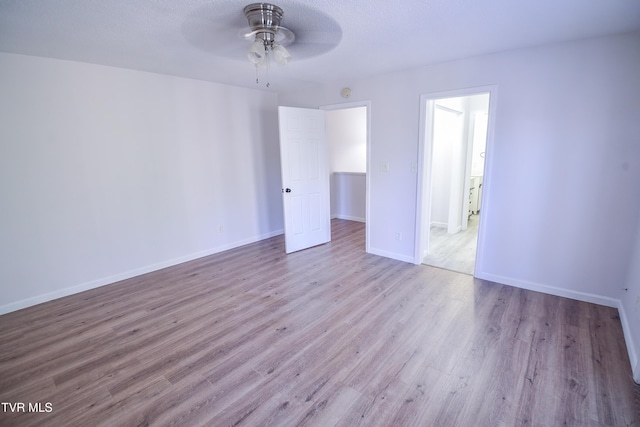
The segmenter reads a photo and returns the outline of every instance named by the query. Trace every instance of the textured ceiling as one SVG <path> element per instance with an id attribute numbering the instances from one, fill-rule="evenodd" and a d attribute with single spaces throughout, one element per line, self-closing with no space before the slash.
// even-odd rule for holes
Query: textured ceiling
<path id="1" fill-rule="evenodd" d="M 383 73 L 476 55 L 544 44 L 640 30 L 640 0 L 540 0 L 528 2 L 509 0 L 350 0 L 274 0 L 284 11 L 283 25 L 296 32 L 297 40 L 290 48 L 293 58 L 285 67 L 272 66 L 269 77 L 273 90 Z M 0 0 L 0 51 L 72 60 L 147 71 L 255 88 L 255 70 L 246 58 L 247 42 L 239 37 L 246 22 L 241 9 L 252 0 Z"/>

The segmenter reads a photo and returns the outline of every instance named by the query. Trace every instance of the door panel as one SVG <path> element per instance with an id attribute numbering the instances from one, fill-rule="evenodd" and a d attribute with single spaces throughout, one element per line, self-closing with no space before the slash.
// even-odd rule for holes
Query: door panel
<path id="1" fill-rule="evenodd" d="M 327 145 L 325 136 L 324 111 L 286 107 L 279 107 L 280 148 L 281 152 L 284 218 L 285 222 L 285 244 L 287 253 L 303 249 L 330 241 L 329 176 L 327 162 Z"/>

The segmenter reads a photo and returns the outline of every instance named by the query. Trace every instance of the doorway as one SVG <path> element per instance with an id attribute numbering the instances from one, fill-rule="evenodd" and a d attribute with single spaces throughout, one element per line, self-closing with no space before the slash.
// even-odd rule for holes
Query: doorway
<path id="1" fill-rule="evenodd" d="M 326 112 L 326 123 L 328 146 L 329 171 L 331 179 L 331 217 L 365 223 L 365 250 L 369 252 L 369 222 L 367 221 L 369 209 L 369 176 L 367 172 L 369 167 L 370 127 L 370 101 L 358 101 L 319 107 Z"/>
<path id="2" fill-rule="evenodd" d="M 494 103 L 495 88 L 478 88 L 470 90 L 441 93 L 421 96 L 421 124 L 419 182 L 416 246 L 416 264 L 422 263 L 463 273 L 474 275 L 478 264 L 482 230 L 482 215 L 488 178 L 485 162 L 488 156 L 489 123 L 492 116 L 491 107 Z"/>

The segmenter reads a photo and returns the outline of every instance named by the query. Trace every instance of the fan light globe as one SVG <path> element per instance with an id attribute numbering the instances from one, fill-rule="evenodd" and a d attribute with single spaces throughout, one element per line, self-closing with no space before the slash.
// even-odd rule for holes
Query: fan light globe
<path id="1" fill-rule="evenodd" d="M 278 44 L 279 45 L 274 45 L 273 49 L 272 49 L 275 61 L 280 65 L 284 65 L 288 63 L 291 59 L 291 56 L 289 52 L 282 45 Z"/>
<path id="2" fill-rule="evenodd" d="M 266 53 L 264 43 L 261 39 L 257 39 L 252 44 L 247 54 L 249 60 L 256 65 L 260 65 L 264 62 L 266 57 Z"/>

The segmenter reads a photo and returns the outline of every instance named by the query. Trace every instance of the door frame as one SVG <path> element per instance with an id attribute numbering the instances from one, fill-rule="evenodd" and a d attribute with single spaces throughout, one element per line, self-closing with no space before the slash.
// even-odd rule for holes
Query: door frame
<path id="1" fill-rule="evenodd" d="M 421 264 L 429 244 L 429 234 L 422 229 L 429 227 L 431 214 L 431 192 L 425 197 L 425 189 L 431 189 L 432 138 L 427 138 L 427 132 L 433 132 L 433 101 L 444 98 L 470 96 L 485 93 L 490 93 L 488 124 L 481 204 L 483 211 L 479 223 L 476 256 L 473 275 L 477 276 L 482 269 L 484 260 L 483 256 L 485 241 L 487 219 L 491 210 L 490 197 L 492 174 L 493 151 L 498 93 L 498 85 L 490 85 L 435 92 L 420 94 L 420 120 L 418 150 L 418 167 L 415 239 L 414 263 L 417 265 Z"/>
<path id="2" fill-rule="evenodd" d="M 365 251 L 370 254 L 370 231 L 371 227 L 370 204 L 370 186 L 371 156 L 371 100 L 363 100 L 361 101 L 356 101 L 320 106 L 320 110 L 337 110 L 354 108 L 359 107 L 366 107 L 366 164 L 365 181 L 366 185 L 365 194 Z"/>

